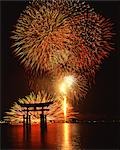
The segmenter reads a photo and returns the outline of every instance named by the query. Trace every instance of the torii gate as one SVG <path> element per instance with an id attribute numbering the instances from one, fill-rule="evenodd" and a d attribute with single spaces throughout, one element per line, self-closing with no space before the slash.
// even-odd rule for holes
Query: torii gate
<path id="1" fill-rule="evenodd" d="M 44 109 L 44 107 L 48 107 L 49 105 L 53 104 L 53 101 L 49 101 L 51 102 L 39 103 L 27 104 L 23 103 L 25 104 L 21 103 L 18 103 L 20 106 L 26 108 L 26 109 L 22 110 L 27 112 L 26 115 L 23 115 L 23 124 L 27 125 L 30 124 L 31 124 L 31 118 L 29 114 L 29 111 L 41 111 L 42 113 L 40 115 L 41 124 L 45 124 L 46 122 L 46 114 L 45 116 L 44 111 L 49 111 L 49 109 Z M 31 110 L 29 108 L 35 108 Z M 36 108 L 39 107 L 39 109 Z"/>

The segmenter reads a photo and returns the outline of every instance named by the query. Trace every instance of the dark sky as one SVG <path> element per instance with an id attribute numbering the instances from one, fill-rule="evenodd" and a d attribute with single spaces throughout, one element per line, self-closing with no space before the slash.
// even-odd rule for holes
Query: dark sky
<path id="1" fill-rule="evenodd" d="M 111 19 L 114 24 L 114 28 L 113 30 L 116 34 L 113 40 L 115 44 L 115 46 L 114 46 L 116 50 L 115 52 L 110 54 L 109 58 L 106 59 L 101 66 L 101 70 L 97 73 L 96 78 L 96 83 L 90 90 L 86 98 L 83 102 L 80 102 L 79 108 L 82 113 L 108 114 L 112 115 L 116 114 L 120 114 L 120 43 L 119 41 L 120 37 L 117 32 L 120 32 L 120 2 L 116 1 L 107 1 L 105 2 L 89 2 L 91 6 L 95 7 L 95 11 L 102 14 L 106 17 L 111 18 Z M 26 79 L 26 75 L 23 68 L 19 65 L 19 63 L 16 58 L 12 54 L 10 46 L 13 43 L 10 39 L 11 32 L 20 14 L 25 8 L 25 7 L 28 2 L 22 1 L 2 1 L 1 4 L 1 110 L 2 116 L 4 112 L 8 110 L 15 100 L 26 95 L 30 92 L 27 85 Z"/>

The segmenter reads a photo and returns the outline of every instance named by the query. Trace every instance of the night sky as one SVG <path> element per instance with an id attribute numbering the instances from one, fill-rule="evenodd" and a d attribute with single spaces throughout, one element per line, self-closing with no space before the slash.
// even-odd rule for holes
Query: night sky
<path id="1" fill-rule="evenodd" d="M 105 60 L 101 66 L 101 68 L 98 73 L 97 71 L 95 82 L 96 80 L 96 82 L 89 91 L 85 100 L 79 103 L 79 111 L 84 114 L 92 114 L 90 113 L 98 114 L 119 115 L 120 117 L 120 45 L 119 38 L 120 40 L 120 35 L 118 35 L 120 31 L 120 1 L 107 1 L 105 2 L 89 2 L 91 6 L 95 7 L 95 11 L 102 14 L 106 17 L 111 19 L 114 24 L 113 32 L 117 33 L 114 37 L 113 41 L 115 44 L 114 46 L 116 50 L 110 54 L 109 58 L 105 59 Z M 29 94 L 30 92 L 29 88 L 28 87 L 26 79 L 27 77 L 22 66 L 20 65 L 18 60 L 14 56 L 12 53 L 12 49 L 9 47 L 13 44 L 10 38 L 11 32 L 16 22 L 19 17 L 20 13 L 25 9 L 25 7 L 28 2 L 22 1 L 2 1 L 1 4 L 1 113 L 3 117 L 5 111 L 9 111 L 8 110 L 12 105 L 14 101 L 17 101 L 17 99 L 24 96 Z"/>

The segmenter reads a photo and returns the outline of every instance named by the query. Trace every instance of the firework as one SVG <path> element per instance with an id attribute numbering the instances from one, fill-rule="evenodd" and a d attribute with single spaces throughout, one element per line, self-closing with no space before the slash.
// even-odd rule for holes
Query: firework
<path id="1" fill-rule="evenodd" d="M 25 67 L 25 68 L 29 68 L 39 70 L 39 68 L 44 71 L 45 70 L 49 70 L 54 67 L 54 65 L 60 64 L 64 62 L 67 62 L 69 57 L 74 60 L 74 56 L 69 52 L 69 49 L 71 49 L 72 41 L 71 42 L 69 38 L 71 35 L 71 31 L 69 26 L 65 22 L 65 14 L 60 13 L 58 6 L 57 1 L 56 3 L 57 5 L 54 5 L 54 2 L 48 3 L 46 0 L 46 5 L 44 2 L 40 3 L 34 3 L 34 2 L 29 6 L 28 6 L 24 12 L 25 13 L 21 15 L 16 26 L 16 28 L 14 32 L 13 30 L 14 36 L 11 37 L 15 40 L 14 48 L 15 47 L 17 47 L 14 51 L 17 56 L 21 59 L 21 63 L 24 63 Z M 70 44 L 65 44 L 68 43 Z"/>
<path id="2" fill-rule="evenodd" d="M 79 101 L 77 100 L 84 99 L 87 93 L 88 89 L 88 83 L 87 79 L 83 76 L 79 75 L 75 73 L 64 73 L 60 76 L 55 77 L 54 90 L 56 94 L 58 97 L 61 96 L 61 92 L 63 97 L 63 95 L 67 95 L 67 99 L 68 103 L 73 104 L 74 104 L 75 100 L 77 102 Z"/>
<path id="3" fill-rule="evenodd" d="M 88 82 L 89 83 L 86 77 L 77 73 L 75 73 L 71 71 L 69 74 L 69 72 L 65 72 L 61 73 L 58 72 L 58 74 L 52 74 L 46 77 L 46 76 L 37 75 L 35 76 L 30 76 L 28 80 L 29 84 L 29 86 L 30 90 L 31 90 L 35 93 L 37 94 L 39 91 L 44 90 L 51 94 L 51 95 L 55 94 L 57 97 L 61 97 L 60 90 L 60 86 L 62 82 L 63 82 L 66 77 L 73 77 L 74 84 L 73 82 L 73 84 L 70 88 L 70 89 L 68 88 L 67 98 L 68 100 L 71 104 L 75 102 L 75 101 L 78 102 L 78 100 L 83 99 L 84 99 L 88 91 L 89 86 Z M 67 86 L 70 84 L 66 83 Z"/>
<path id="4" fill-rule="evenodd" d="M 51 105 L 49 107 L 50 110 L 47 112 L 45 112 L 47 116 L 47 121 L 53 120 L 55 121 L 64 120 L 64 116 L 63 111 L 61 100 L 55 100 L 55 98 L 43 91 L 42 91 L 40 92 L 39 92 L 37 96 L 33 93 L 32 93 L 24 98 L 18 100 L 19 103 L 31 104 L 36 103 L 46 102 L 54 100 L 54 103 Z M 16 102 L 15 102 L 13 106 L 13 108 L 12 106 L 9 112 L 6 112 L 6 117 L 5 115 L 4 120 L 13 124 L 18 124 L 23 122 L 23 115 L 27 114 L 26 113 L 20 105 Z M 32 124 L 37 123 L 41 122 L 40 121 L 40 112 L 36 111 L 35 112 L 33 111 L 29 111 L 29 115 L 31 115 L 31 122 Z M 73 118 L 71 117 L 77 115 L 77 113 L 73 112 L 73 108 L 69 105 L 67 108 L 67 118 Z"/>
<path id="5" fill-rule="evenodd" d="M 73 49 L 77 50 L 76 51 L 76 54 L 79 60 L 79 64 L 80 70 L 91 74 L 93 73 L 93 77 L 94 76 L 94 72 L 100 67 L 98 67 L 102 62 L 102 60 L 108 56 L 110 51 L 113 50 L 111 42 L 112 35 L 113 35 L 111 31 L 112 27 L 110 20 L 106 20 L 105 18 L 100 15 L 95 13 L 96 12 L 86 12 L 81 15 L 75 17 L 70 20 L 69 20 L 71 25 L 73 26 L 73 31 L 76 36 L 75 35 L 76 44 L 75 44 Z M 91 71 L 92 69 L 92 72 Z"/>
<path id="6" fill-rule="evenodd" d="M 111 42 L 112 32 L 111 34 L 112 25 L 109 20 L 107 20 L 99 14 L 96 14 L 94 10 L 87 4 L 78 0 L 66 1 L 68 0 L 60 0 L 56 1 L 52 0 L 51 1 L 47 0 L 42 0 L 38 1 L 36 0 L 32 2 L 27 6 L 25 11 L 21 14 L 19 18 L 14 31 L 13 30 L 14 35 L 12 37 L 16 43 L 12 46 L 15 48 L 14 52 L 16 56 L 20 59 L 21 63 L 23 63 L 26 69 L 34 70 L 38 72 L 39 71 L 46 71 L 55 70 L 60 72 L 68 70 L 70 73 L 71 70 L 80 71 L 84 73 L 91 74 L 93 73 L 93 77 L 96 70 L 101 63 L 104 58 L 108 56 L 109 52 L 112 50 L 111 46 Z M 91 67 L 93 71 L 91 73 Z"/>

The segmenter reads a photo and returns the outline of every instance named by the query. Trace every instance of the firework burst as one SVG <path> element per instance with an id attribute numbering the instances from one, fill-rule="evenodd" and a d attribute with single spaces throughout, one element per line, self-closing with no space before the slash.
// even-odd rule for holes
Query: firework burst
<path id="1" fill-rule="evenodd" d="M 46 113 L 47 117 L 47 121 L 53 120 L 55 121 L 64 120 L 64 116 L 63 111 L 61 100 L 55 100 L 55 98 L 43 91 L 39 92 L 37 96 L 33 93 L 32 93 L 24 98 L 19 99 L 18 102 L 21 103 L 30 104 L 37 103 L 46 102 L 54 100 L 54 103 L 50 106 L 49 107 L 50 110 L 47 112 Z M 13 106 L 13 108 L 12 106 L 9 112 L 6 112 L 6 117 L 5 115 L 4 120 L 10 123 L 14 124 L 18 124 L 23 122 L 23 115 L 27 114 L 26 113 L 20 105 L 16 102 L 15 102 Z M 31 115 L 31 122 L 32 124 L 37 123 L 41 122 L 40 121 L 40 112 L 36 111 L 35 112 L 33 111 L 29 111 L 29 115 Z M 67 111 L 67 118 L 73 118 L 71 117 L 76 115 L 78 114 L 74 112 L 72 107 L 69 105 L 68 104 Z"/>
<path id="2" fill-rule="evenodd" d="M 88 83 L 87 79 L 83 76 L 79 75 L 75 73 L 64 73 L 60 76 L 55 77 L 54 90 L 57 96 L 59 97 L 61 95 L 60 92 L 61 94 L 60 89 L 61 91 L 60 86 L 61 86 L 63 87 L 63 90 L 64 88 L 64 84 L 63 83 L 65 82 L 63 81 L 67 82 L 65 84 L 65 86 L 68 86 L 66 87 L 68 90 L 67 95 L 68 103 L 73 104 L 74 104 L 75 100 L 77 103 L 79 99 L 83 99 L 86 95 L 88 90 Z M 63 85 L 63 86 L 62 86 L 62 83 Z"/>
<path id="3" fill-rule="evenodd" d="M 14 35 L 12 37 L 16 43 L 12 46 L 15 48 L 14 52 L 16 56 L 20 58 L 21 63 L 23 63 L 26 69 L 37 71 L 46 71 L 57 70 L 60 72 L 67 70 L 71 73 L 71 70 L 86 72 L 94 75 L 96 69 L 101 63 L 104 58 L 108 56 L 109 52 L 112 50 L 111 46 L 111 42 L 112 32 L 111 34 L 112 25 L 109 20 L 107 20 L 99 14 L 96 14 L 94 10 L 87 4 L 78 0 L 66 1 L 68 0 L 60 0 L 56 1 L 52 0 L 51 1 L 47 0 L 42 0 L 38 1 L 36 0 L 32 2 L 27 6 L 25 11 L 21 14 L 16 25 L 14 32 L 13 30 Z M 91 73 L 91 67 L 93 71 Z"/>
<path id="4" fill-rule="evenodd" d="M 75 73 L 71 71 L 70 73 L 66 71 L 66 73 L 64 70 L 64 72 L 56 74 L 56 72 L 55 72 L 52 74 L 46 77 L 46 76 L 37 75 L 35 76 L 30 76 L 29 80 L 28 78 L 29 84 L 29 86 L 32 91 L 37 94 L 39 91 L 44 90 L 51 94 L 51 95 L 55 94 L 57 97 L 61 97 L 60 90 L 59 91 L 59 86 L 64 79 L 69 76 L 72 76 L 74 79 L 74 83 L 71 89 L 69 90 L 67 100 L 68 98 L 69 103 L 73 104 L 76 100 L 77 103 L 79 99 L 84 99 L 88 91 L 88 86 L 89 88 L 88 83 L 89 83 L 86 77 L 77 73 Z"/>
<path id="5" fill-rule="evenodd" d="M 110 51 L 113 50 L 111 42 L 112 35 L 113 35 L 111 31 L 112 29 L 112 25 L 110 21 L 111 20 L 106 20 L 105 18 L 100 15 L 95 13 L 96 12 L 86 12 L 81 15 L 71 18 L 70 23 L 73 27 L 73 31 L 76 36 L 75 37 L 76 44 L 74 46 L 75 51 L 76 49 L 76 54 L 79 60 L 79 66 L 81 70 L 84 70 L 84 73 L 87 72 L 93 73 L 91 72 L 91 69 L 96 71 L 98 68 L 98 67 L 102 62 L 102 60 L 108 56 Z"/>
<path id="6" fill-rule="evenodd" d="M 21 59 L 21 63 L 24 63 L 25 67 L 25 68 L 29 68 L 39 70 L 39 68 L 43 70 L 49 70 L 55 66 L 53 65 L 55 65 L 62 62 L 67 61 L 68 57 L 73 57 L 73 55 L 69 54 L 68 48 L 72 47 L 64 42 L 71 43 L 72 45 L 72 43 L 69 38 L 71 33 L 70 32 L 69 26 L 65 23 L 65 14 L 60 13 L 60 12 L 57 8 L 58 6 L 55 8 L 54 2 L 48 3 L 46 0 L 46 4 L 42 1 L 41 3 L 37 2 L 33 3 L 29 6 L 28 6 L 24 12 L 25 13 L 21 15 L 16 26 L 16 30 L 12 32 L 16 35 L 12 36 L 12 37 L 15 41 L 14 47 L 17 47 L 14 52 Z M 50 9 L 49 7 L 50 4 Z"/>

